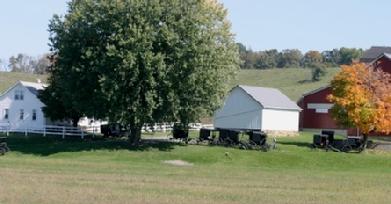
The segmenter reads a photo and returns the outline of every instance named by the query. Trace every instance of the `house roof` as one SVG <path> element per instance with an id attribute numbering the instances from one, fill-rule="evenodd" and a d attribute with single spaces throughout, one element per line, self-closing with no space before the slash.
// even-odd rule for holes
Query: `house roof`
<path id="1" fill-rule="evenodd" d="M 391 53 L 391 47 L 379 46 L 372 46 L 372 47 L 364 52 L 362 57 L 361 60 L 364 61 L 368 62 L 373 60 L 379 57 L 381 54 L 386 53 Z"/>
<path id="2" fill-rule="evenodd" d="M 0 97 L 6 94 L 10 91 L 15 87 L 20 84 L 28 89 L 32 94 L 37 95 L 39 90 L 43 90 L 47 85 L 42 83 L 38 83 L 22 81 L 18 81 L 12 86 L 0 95 Z"/>
<path id="3" fill-rule="evenodd" d="M 29 91 L 35 95 L 37 95 L 39 90 L 43 90 L 46 86 L 46 84 L 40 83 L 29 82 L 23 81 L 19 81 L 22 85 L 26 87 Z"/>
<path id="4" fill-rule="evenodd" d="M 238 85 L 240 86 L 236 86 L 243 90 L 256 101 L 261 104 L 264 108 L 276 109 L 291 110 L 301 110 L 301 108 L 297 106 L 297 104 L 289 99 L 287 96 L 282 93 L 277 89 L 273 88 L 257 87 L 252 86 Z"/>

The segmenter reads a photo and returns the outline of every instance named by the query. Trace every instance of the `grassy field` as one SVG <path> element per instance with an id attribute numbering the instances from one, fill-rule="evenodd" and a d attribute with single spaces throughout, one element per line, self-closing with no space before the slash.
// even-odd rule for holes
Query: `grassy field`
<path id="1" fill-rule="evenodd" d="M 43 81 L 46 81 L 47 77 L 46 75 L 38 75 L 26 73 L 12 72 L 0 72 L 0 93 L 4 92 L 6 90 L 16 83 L 16 82 L 20 80 L 24 81 L 37 82 L 37 79 L 39 79 Z"/>
<path id="2" fill-rule="evenodd" d="M 327 85 L 330 80 L 339 69 L 340 68 L 328 68 L 326 76 L 322 77 L 322 80 L 318 82 L 312 82 L 308 80 L 311 79 L 311 69 L 295 68 L 288 68 L 286 69 L 255 70 L 241 70 L 234 81 L 230 83 L 232 87 L 239 84 L 243 85 L 247 85 L 271 87 L 278 88 L 285 94 L 293 100 L 298 100 L 301 96 L 304 93 L 318 88 Z M 36 82 L 39 77 L 42 81 L 46 81 L 47 75 L 36 75 L 24 73 L 0 72 L 0 93 L 12 86 L 16 81 L 21 80 Z"/>
<path id="3" fill-rule="evenodd" d="M 270 87 L 278 88 L 285 94 L 293 100 L 296 101 L 301 97 L 303 93 L 314 90 L 320 87 L 327 85 L 335 74 L 341 69 L 337 68 L 327 68 L 327 72 L 326 76 L 322 77 L 320 81 L 316 82 L 310 81 L 311 77 L 311 69 L 297 68 L 278 69 L 262 70 L 242 70 L 238 73 L 237 78 L 234 82 L 230 83 L 234 86 L 239 84 L 244 85 L 248 85 Z"/>
<path id="4" fill-rule="evenodd" d="M 278 138 L 278 149 L 270 152 L 247 151 L 230 148 L 207 146 L 184 145 L 167 143 L 142 146 L 138 148 L 131 147 L 123 140 L 64 140 L 38 137 L 37 138 L 11 137 L 9 141 L 12 152 L 0 157 L 0 203 L 190 203 L 342 203 L 391 203 L 391 153 L 384 152 L 368 151 L 362 154 L 326 152 L 309 148 L 311 133 L 303 133 L 297 138 Z M 173 166 L 162 162 L 167 160 L 181 160 L 189 162 L 194 166 Z"/>

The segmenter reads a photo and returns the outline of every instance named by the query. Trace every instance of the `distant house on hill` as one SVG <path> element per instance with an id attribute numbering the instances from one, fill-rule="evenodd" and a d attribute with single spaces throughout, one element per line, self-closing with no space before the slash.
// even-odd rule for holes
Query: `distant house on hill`
<path id="1" fill-rule="evenodd" d="M 292 101 L 278 90 L 273 88 L 256 87 L 239 85 L 232 89 L 229 95 L 226 99 L 222 108 L 216 111 L 214 117 L 214 124 L 215 128 L 220 129 L 243 130 L 260 130 L 272 132 L 273 131 L 277 131 L 298 132 L 298 124 L 300 108 Z"/>
<path id="2" fill-rule="evenodd" d="M 379 46 L 372 46 L 372 47 L 364 52 L 362 58 L 361 57 L 360 62 L 367 63 L 371 63 L 375 60 L 381 55 L 385 53 L 391 53 L 391 47 Z"/>
<path id="3" fill-rule="evenodd" d="M 18 81 L 16 84 L 11 87 L 0 96 L 0 123 L 4 124 L 8 124 L 10 129 L 24 129 L 29 128 L 38 129 L 42 129 L 46 123 L 46 119 L 42 111 L 42 107 L 45 105 L 37 98 L 38 92 L 44 89 L 45 85 L 41 83 L 35 83 L 22 81 Z"/>

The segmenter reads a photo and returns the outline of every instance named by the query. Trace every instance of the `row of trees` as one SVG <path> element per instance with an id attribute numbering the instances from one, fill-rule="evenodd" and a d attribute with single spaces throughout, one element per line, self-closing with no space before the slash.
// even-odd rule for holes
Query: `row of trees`
<path id="1" fill-rule="evenodd" d="M 40 56 L 36 58 L 29 56 L 25 54 L 18 54 L 18 55 L 10 57 L 8 63 L 8 65 L 4 66 L 5 71 L 17 72 L 21 72 L 39 74 L 45 74 L 50 64 L 49 56 L 47 54 Z M 0 61 L 0 64 L 5 64 L 5 62 Z"/>
<path id="2" fill-rule="evenodd" d="M 239 54 L 227 17 L 227 11 L 215 0 L 172 0 L 168 1 L 154 0 L 136 0 L 132 1 L 122 0 L 74 0 L 69 3 L 68 13 L 64 17 L 54 16 L 49 26 L 52 56 L 54 64 L 50 68 L 49 86 L 39 96 L 46 105 L 44 112 L 52 119 L 71 118 L 76 125 L 80 117 L 85 116 L 119 122 L 130 128 L 130 135 L 133 142 L 138 142 L 143 124 L 166 121 L 179 121 L 187 127 L 187 124 L 210 114 L 218 108 L 228 88 L 227 83 L 239 67 Z"/>
<path id="3" fill-rule="evenodd" d="M 312 50 L 307 52 L 303 54 L 300 50 L 296 49 L 288 49 L 280 51 L 274 49 L 262 51 L 252 51 L 251 49 L 247 49 L 243 44 L 238 43 L 240 55 L 242 61 L 241 68 L 244 69 L 268 69 L 272 68 L 309 67 L 313 67 L 314 64 L 322 64 L 326 66 L 336 66 L 341 65 L 350 64 L 361 57 L 363 53 L 363 49 L 349 48 L 345 48 L 335 49 L 331 51 L 325 51 L 321 52 Z"/>

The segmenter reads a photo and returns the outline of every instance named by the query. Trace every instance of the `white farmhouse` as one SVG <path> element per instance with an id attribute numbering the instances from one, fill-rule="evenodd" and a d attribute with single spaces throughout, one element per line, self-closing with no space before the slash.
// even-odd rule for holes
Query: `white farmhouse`
<path id="1" fill-rule="evenodd" d="M 245 130 L 260 130 L 268 132 L 279 132 L 277 131 L 285 132 L 297 132 L 299 127 L 299 114 L 301 110 L 296 104 L 278 90 L 273 88 L 256 87 L 239 85 L 231 90 L 230 94 L 226 99 L 222 108 L 216 111 L 214 117 L 214 124 L 215 128 L 220 129 Z"/>
<path id="2" fill-rule="evenodd" d="M 2 125 L 7 124 L 8 128 L 15 130 L 34 129 L 38 130 L 42 130 L 46 124 L 46 119 L 43 113 L 42 108 L 44 105 L 37 97 L 38 92 L 43 89 L 45 85 L 41 83 L 35 83 L 22 81 L 18 81 L 18 82 L 6 91 L 0 96 L 0 122 Z"/>

